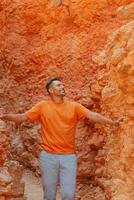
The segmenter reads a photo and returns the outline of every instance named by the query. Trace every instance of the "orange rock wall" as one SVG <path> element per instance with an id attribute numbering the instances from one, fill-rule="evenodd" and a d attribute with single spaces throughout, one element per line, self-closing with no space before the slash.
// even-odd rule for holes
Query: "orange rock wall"
<path id="1" fill-rule="evenodd" d="M 92 75 L 97 70 L 97 66 L 91 60 L 92 54 L 99 48 L 103 47 L 107 34 L 114 28 L 118 27 L 120 23 L 120 20 L 115 20 L 116 16 L 114 7 L 109 4 L 106 0 L 100 1 L 63 1 L 61 4 L 54 0 L 47 3 L 49 1 L 13 1 L 7 0 L 3 6 L 4 7 L 5 17 L 4 38 L 3 63 L 2 67 L 5 72 L 3 76 L 3 80 L 1 84 L 5 86 L 0 90 L 3 95 L 3 105 L 5 101 L 7 101 L 9 110 L 14 111 L 23 110 L 26 105 L 29 107 L 29 103 L 35 102 L 44 95 L 44 83 L 47 78 L 55 74 L 61 76 L 66 84 L 68 96 L 72 98 L 80 91 L 87 90 Z M 13 105 L 9 105 L 11 101 Z M 69 73 L 70 78 L 67 77 Z M 17 97 L 17 103 L 15 97 Z"/>
<path id="2" fill-rule="evenodd" d="M 96 170 L 96 174 L 97 182 L 103 187 L 107 194 L 108 199 L 117 200 L 123 199 L 128 200 L 134 199 L 134 195 L 133 160 L 133 151 L 134 145 L 133 141 L 134 133 L 134 65 L 133 67 L 134 61 L 134 3 L 126 6 L 119 7 L 118 12 L 118 16 L 125 20 L 127 19 L 131 20 L 129 22 L 114 31 L 109 35 L 107 43 L 104 50 L 99 53 L 98 60 L 98 64 L 102 67 L 102 53 L 103 55 L 103 66 L 106 65 L 109 70 L 102 75 L 100 81 L 98 78 L 97 82 L 100 86 L 103 81 L 107 79 L 107 84 L 102 88 L 101 93 L 101 104 L 102 110 L 106 112 L 110 115 L 114 117 L 119 117 L 123 116 L 124 120 L 122 124 L 119 128 L 111 130 L 106 130 L 110 135 L 107 136 L 106 144 L 103 148 L 99 153 L 98 160 L 102 156 L 105 161 L 104 163 L 100 164 L 99 168 Z"/>
<path id="3" fill-rule="evenodd" d="M 7 130 L 6 124 L 1 121 L 0 122 L 0 155 L 1 153 L 0 162 L 0 200 L 10 200 L 14 199 L 19 200 L 24 200 L 23 195 L 24 197 L 24 184 L 22 180 L 22 172 L 23 167 L 21 166 L 20 166 L 19 162 L 15 161 L 12 160 L 10 156 L 11 146 L 11 138 L 10 140 L 11 134 L 12 133 Z"/>
<path id="4" fill-rule="evenodd" d="M 101 112 L 114 118 L 119 117 L 123 115 L 125 120 L 120 129 L 94 124 L 87 122 L 79 124 L 77 132 L 77 142 L 79 156 L 78 161 L 78 190 L 77 199 L 106 200 L 133 200 L 133 179 L 127 176 L 132 176 L 132 159 L 128 158 L 133 149 L 133 92 L 133 69 L 132 65 L 133 61 L 133 44 L 133 7 L 132 0 L 53 0 L 49 1 L 35 0 L 8 0 L 0 2 L 0 25 L 1 29 L 0 34 L 1 39 L 0 44 L 1 48 L 0 55 L 0 97 L 1 99 L 0 106 L 5 108 L 6 112 L 23 112 L 47 95 L 43 85 L 50 76 L 59 75 L 65 84 L 68 98 L 78 101 L 90 109 Z M 37 158 L 35 156 L 36 140 L 38 136 L 38 126 L 33 127 L 28 123 L 18 129 L 10 122 L 8 125 L 15 135 L 10 137 L 11 151 L 11 160 L 17 160 L 25 167 L 30 166 L 37 176 L 39 174 Z M 131 161 L 131 170 L 127 169 L 129 161 Z M 127 27 L 118 28 L 128 23 Z M 124 88 L 124 80 L 127 84 Z M 129 143 L 125 138 L 129 138 Z M 127 67 L 125 63 L 132 68 Z M 38 138 L 38 143 L 40 142 L 40 138 Z M 128 149 L 128 143 L 131 144 Z M 124 183 L 128 182 L 128 186 Z M 108 40 L 106 38 L 110 35 Z M 115 31 L 111 34 L 114 29 Z"/>

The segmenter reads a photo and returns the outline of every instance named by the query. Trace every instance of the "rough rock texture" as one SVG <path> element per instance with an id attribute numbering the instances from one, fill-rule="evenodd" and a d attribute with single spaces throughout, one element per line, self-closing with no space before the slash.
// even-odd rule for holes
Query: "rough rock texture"
<path id="1" fill-rule="evenodd" d="M 78 163 L 78 188 L 77 199 L 88 200 L 133 200 L 133 142 L 133 96 L 134 92 L 133 85 L 133 50 L 134 45 L 133 32 L 133 4 L 129 4 L 134 0 L 42 0 L 2 0 L 0 3 L 0 48 L 0 106 L 5 108 L 5 112 L 23 112 L 28 109 L 37 102 L 45 98 L 47 94 L 44 89 L 44 82 L 51 76 L 57 75 L 61 77 L 65 83 L 67 94 L 67 98 L 76 100 L 84 105 L 89 109 L 101 112 L 113 118 L 117 118 L 123 115 L 125 120 L 119 129 L 107 126 L 100 125 L 89 122 L 80 122 L 77 129 Z M 10 142 L 11 146 L 10 155 L 10 160 L 16 160 L 25 167 L 34 171 L 37 176 L 39 173 L 37 155 L 37 149 L 40 143 L 40 128 L 38 125 L 24 124 L 20 127 L 16 127 L 11 123 L 6 124 L 14 134 L 10 134 Z M 4 166 L 4 160 L 8 158 L 4 148 L 4 153 L 0 161 L 0 165 Z M 6 136 L 2 136 L 3 141 L 7 142 Z M 3 146 L 0 146 L 0 152 L 3 152 Z M 19 191 L 21 195 L 23 186 Z M 5 200 L 5 196 L 1 197 Z M 16 165 L 19 166 L 17 161 Z"/>
<path id="2" fill-rule="evenodd" d="M 123 19 L 127 19 L 128 21 L 128 19 L 133 20 L 134 18 L 134 3 L 130 3 L 132 4 L 127 4 L 129 5 L 119 7 L 117 14 L 117 16 Z"/>
<path id="3" fill-rule="evenodd" d="M 130 200 L 134 199 L 134 169 L 133 165 L 134 159 L 134 151 L 133 153 L 134 145 L 133 141 L 134 139 L 134 21 L 132 21 L 127 24 L 123 26 L 115 31 L 109 36 L 107 44 L 105 47 L 105 51 L 103 50 L 98 57 L 98 62 L 102 67 L 102 53 L 104 58 L 103 67 L 105 63 L 108 68 L 109 68 L 108 72 L 102 73 L 101 82 L 98 78 L 97 83 L 100 85 L 102 81 L 105 81 L 107 76 L 107 84 L 101 90 L 101 106 L 103 111 L 114 117 L 119 117 L 124 116 L 124 122 L 120 128 L 111 130 L 107 130 L 108 135 L 105 146 L 103 148 L 96 157 L 96 162 L 102 158 L 105 162 L 99 164 L 98 168 L 95 173 L 96 175 L 96 179 L 100 186 L 106 191 L 106 195 L 108 199 L 117 200 Z M 125 10 L 124 17 L 126 20 L 126 12 L 132 14 L 133 20 L 134 18 L 132 10 L 134 11 L 132 3 L 131 5 L 123 7 L 119 10 Z M 130 20 L 130 15 L 128 17 Z M 122 16 L 123 18 L 123 11 Z"/>
<path id="4" fill-rule="evenodd" d="M 10 147 L 11 149 L 10 141 L 9 132 L 7 131 L 5 123 L 4 124 L 1 120 L 0 123 L 0 152 L 1 156 L 0 161 L 0 200 L 12 200 L 12 198 L 15 200 L 24 200 L 23 195 L 24 197 L 24 184 L 22 180 L 22 166 L 16 161 L 9 160 L 10 154 Z"/>

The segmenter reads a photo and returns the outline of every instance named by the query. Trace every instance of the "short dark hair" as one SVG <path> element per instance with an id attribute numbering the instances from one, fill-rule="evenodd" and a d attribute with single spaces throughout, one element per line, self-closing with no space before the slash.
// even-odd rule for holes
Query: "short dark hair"
<path id="1" fill-rule="evenodd" d="M 49 93 L 49 90 L 51 86 L 54 81 L 61 81 L 59 77 L 54 77 L 50 79 L 49 79 L 46 84 L 46 86 L 45 86 L 48 93 Z"/>

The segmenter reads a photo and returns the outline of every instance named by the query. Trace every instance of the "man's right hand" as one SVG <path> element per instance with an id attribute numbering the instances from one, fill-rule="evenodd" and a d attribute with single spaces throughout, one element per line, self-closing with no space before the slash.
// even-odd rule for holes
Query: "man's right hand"
<path id="1" fill-rule="evenodd" d="M 7 114 L 5 113 L 3 108 L 0 108 L 0 119 L 3 120 L 12 121 L 16 123 L 18 125 L 25 121 L 29 120 L 25 113 L 19 114 Z"/>

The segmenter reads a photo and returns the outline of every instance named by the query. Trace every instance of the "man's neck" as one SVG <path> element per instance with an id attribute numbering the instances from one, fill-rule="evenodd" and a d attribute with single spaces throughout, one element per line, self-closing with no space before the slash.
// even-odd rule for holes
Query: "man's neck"
<path id="1" fill-rule="evenodd" d="M 53 102 L 58 104 L 59 102 L 59 104 L 64 102 L 64 98 L 62 97 L 53 96 L 53 98 L 51 95 L 51 99 Z"/>

